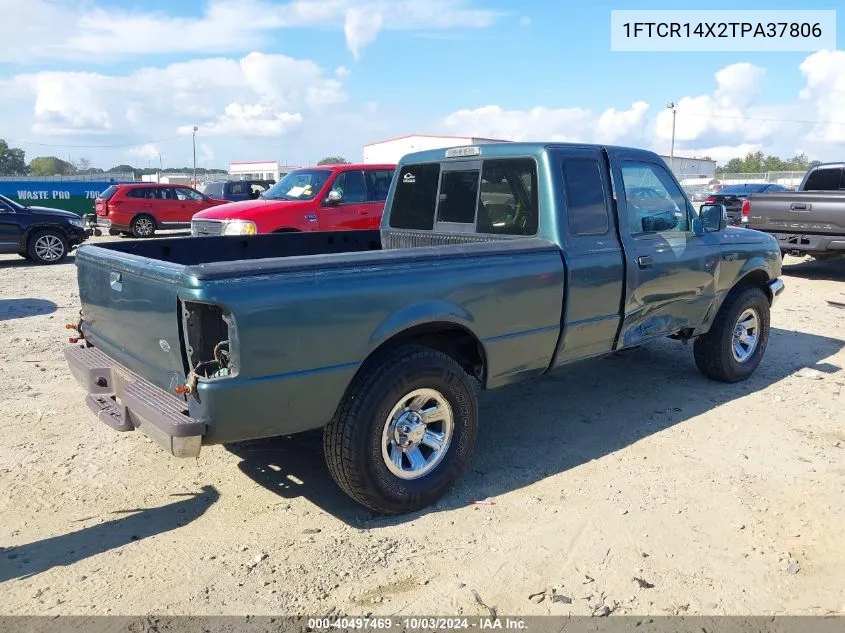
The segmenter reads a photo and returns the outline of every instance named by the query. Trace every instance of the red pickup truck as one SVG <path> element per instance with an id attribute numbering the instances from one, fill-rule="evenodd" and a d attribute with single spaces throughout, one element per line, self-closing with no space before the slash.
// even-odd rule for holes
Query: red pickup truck
<path id="1" fill-rule="evenodd" d="M 226 204 L 198 212 L 191 221 L 192 236 L 245 235 L 285 232 L 357 230 L 377 229 L 380 224 L 395 165 L 362 165 L 342 164 L 298 169 L 290 173 L 256 199 Z"/>

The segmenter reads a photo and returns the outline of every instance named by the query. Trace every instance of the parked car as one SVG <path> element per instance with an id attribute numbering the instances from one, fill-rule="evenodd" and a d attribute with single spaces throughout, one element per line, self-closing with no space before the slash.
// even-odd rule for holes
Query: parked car
<path id="1" fill-rule="evenodd" d="M 710 188 L 706 185 L 691 185 L 684 188 L 689 198 L 693 202 L 704 202 L 711 193 Z"/>
<path id="2" fill-rule="evenodd" d="M 777 184 L 763 183 L 728 184 L 717 193 L 711 194 L 705 200 L 705 204 L 722 204 L 726 207 L 729 223 L 735 227 L 747 222 L 747 205 L 746 201 L 751 194 L 778 191 L 784 191 L 785 187 Z M 746 212 L 743 212 L 743 204 L 746 204 Z"/>
<path id="3" fill-rule="evenodd" d="M 193 236 L 242 235 L 280 232 L 375 229 L 379 225 L 395 165 L 353 165 L 346 164 L 314 167 L 292 171 L 257 199 L 234 203 L 201 212 L 194 216 L 191 227 Z"/>
<path id="4" fill-rule="evenodd" d="M 9 254 L 15 253 L 38 264 L 55 264 L 63 261 L 71 250 L 84 242 L 91 233 L 84 228 L 82 217 L 69 211 L 43 207 L 25 205 L 0 195 L 0 253 Z"/>
<path id="5" fill-rule="evenodd" d="M 809 169 L 797 190 L 753 195 L 748 199 L 748 227 L 771 234 L 777 238 L 783 253 L 799 256 L 810 256 L 820 259 L 845 256 L 845 163 L 826 163 Z"/>
<path id="6" fill-rule="evenodd" d="M 225 204 L 225 200 L 215 200 L 186 185 L 147 183 L 123 183 L 113 185 L 101 193 L 95 200 L 95 210 L 97 218 L 97 225 L 107 229 L 111 235 L 125 234 L 140 238 L 151 238 L 158 229 L 170 229 L 189 228 L 191 220 L 194 214 L 210 207 Z"/>
<path id="7" fill-rule="evenodd" d="M 409 154 L 400 161 L 379 229 L 163 240 L 83 246 L 76 259 L 82 312 L 80 343 L 66 348 L 66 358 L 98 419 L 121 431 L 142 430 L 176 456 L 198 457 L 201 446 L 288 434 L 324 427 L 324 453 L 334 480 L 353 498 L 377 512 L 395 514 L 418 510 L 440 499 L 469 462 L 479 425 L 475 386 L 492 389 L 544 374 L 562 366 L 666 337 L 692 343 L 696 365 L 705 376 L 731 384 L 749 378 L 761 362 L 769 337 L 770 307 L 784 288 L 778 242 L 764 233 L 727 226 L 724 205 L 705 205 L 698 214 L 664 161 L 654 152 L 626 148 L 552 143 L 499 143 Z M 307 170 L 303 179 L 322 200 L 330 175 Z M 654 189 L 654 197 L 630 196 L 644 188 Z"/>
<path id="8" fill-rule="evenodd" d="M 257 198 L 275 184 L 276 180 L 232 180 L 230 181 L 217 181 L 206 183 L 202 190 L 204 194 L 216 200 L 235 201 L 253 200 Z"/>

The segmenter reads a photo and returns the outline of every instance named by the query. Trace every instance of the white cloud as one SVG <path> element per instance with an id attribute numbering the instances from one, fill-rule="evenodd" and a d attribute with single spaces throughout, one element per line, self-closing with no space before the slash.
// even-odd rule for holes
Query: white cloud
<path id="1" fill-rule="evenodd" d="M 815 104 L 814 110 L 815 120 L 827 122 L 828 124 L 814 126 L 808 137 L 813 141 L 825 143 L 845 143 L 845 69 L 845 51 L 825 51 L 816 52 L 805 59 L 800 68 L 806 80 L 806 86 L 801 95 L 802 100 Z"/>
<path id="2" fill-rule="evenodd" d="M 630 109 L 621 111 L 611 108 L 604 111 L 598 119 L 595 140 L 606 143 L 618 143 L 621 139 L 642 137 L 646 121 L 646 115 L 649 109 L 649 104 L 643 101 L 634 102 Z"/>
<path id="3" fill-rule="evenodd" d="M 140 130 L 160 130 L 162 120 L 170 128 L 161 132 L 169 136 L 183 127 L 202 126 L 206 134 L 222 135 L 233 134 L 279 136 L 303 121 L 303 112 L 321 111 L 346 100 L 340 80 L 324 76 L 322 69 L 315 62 L 294 59 L 286 56 L 252 53 L 240 59 L 213 58 L 139 69 L 127 75 L 111 76 L 91 73 L 45 72 L 19 75 L 11 80 L 12 93 L 32 100 L 32 131 L 41 135 L 65 135 L 72 132 L 128 134 Z"/>
<path id="4" fill-rule="evenodd" d="M 348 47 L 355 60 L 360 59 L 362 49 L 373 42 L 383 27 L 383 18 L 380 12 L 369 12 L 354 8 L 349 8 L 346 13 L 344 31 Z"/>
<path id="5" fill-rule="evenodd" d="M 138 158 L 145 160 L 149 160 L 159 157 L 160 151 L 159 147 L 153 143 L 148 143 L 130 148 L 127 153 Z"/>
<path id="6" fill-rule="evenodd" d="M 498 138 L 517 141 L 548 140 L 563 142 L 584 140 L 585 127 L 592 118 L 591 111 L 580 108 L 569 108 L 551 109 L 543 107 L 537 107 L 527 111 L 513 110 L 505 110 L 497 105 L 489 105 L 478 108 L 461 110 L 448 115 L 443 122 L 451 132 L 461 135 Z"/>
<path id="7" fill-rule="evenodd" d="M 77 8 L 62 0 L 29 0 L 25 2 L 3 0 L 4 24 L 4 41 L 0 51 L 0 61 L 26 62 L 43 58 L 84 59 L 93 62 L 120 57 L 151 54 L 244 52 L 270 42 L 274 32 L 284 29 L 308 27 L 344 30 L 349 48 L 356 60 L 366 45 L 370 44 L 382 29 L 417 31 L 488 27 L 500 16 L 500 12 L 472 8 L 467 0 L 427 0 L 423 2 L 408 0 L 291 0 L 281 3 L 264 0 L 210 0 L 200 15 L 177 16 L 166 12 L 98 6 L 90 3 Z"/>

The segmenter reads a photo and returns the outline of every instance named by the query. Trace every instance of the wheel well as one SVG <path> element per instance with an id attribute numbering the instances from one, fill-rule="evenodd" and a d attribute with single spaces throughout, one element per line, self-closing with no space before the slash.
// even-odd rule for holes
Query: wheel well
<path id="1" fill-rule="evenodd" d="M 135 214 L 130 221 L 130 227 L 133 222 L 140 217 L 146 217 L 150 219 L 153 223 L 154 227 L 157 227 L 157 221 L 154 216 L 148 213 L 141 212 Z"/>
<path id="2" fill-rule="evenodd" d="M 734 291 L 742 288 L 751 287 L 757 287 L 767 293 L 768 293 L 768 284 L 770 278 L 767 272 L 763 270 L 757 269 L 748 273 L 737 282 L 734 287 Z"/>
<path id="3" fill-rule="evenodd" d="M 451 323 L 440 322 L 421 325 L 410 328 L 395 335 L 382 343 L 370 356 L 368 360 L 382 353 L 386 350 L 407 344 L 414 344 L 437 350 L 447 355 L 459 364 L 471 376 L 484 383 L 486 366 L 486 361 L 483 347 L 477 338 L 465 328 Z"/>
<path id="4" fill-rule="evenodd" d="M 68 234 L 61 226 L 46 224 L 48 225 L 38 225 L 30 227 L 22 237 L 22 247 L 27 248 L 32 237 L 37 234 L 46 231 L 52 231 L 61 234 L 68 240 Z"/>

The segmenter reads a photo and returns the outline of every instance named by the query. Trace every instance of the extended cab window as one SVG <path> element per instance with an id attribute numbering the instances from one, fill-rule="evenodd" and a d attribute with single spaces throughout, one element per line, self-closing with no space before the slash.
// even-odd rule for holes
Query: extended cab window
<path id="1" fill-rule="evenodd" d="M 807 179 L 804 189 L 806 191 L 835 191 L 841 189 L 845 189 L 845 169 L 839 168 L 826 168 L 824 169 L 818 169 L 812 172 Z"/>
<path id="2" fill-rule="evenodd" d="M 368 195 L 368 201 L 373 202 L 382 202 L 386 200 L 388 193 L 393 173 L 393 170 L 368 170 L 365 172 L 366 176 Z"/>
<path id="3" fill-rule="evenodd" d="M 630 231 L 632 235 L 657 232 L 685 232 L 691 230 L 686 199 L 665 168 L 655 163 L 632 161 L 623 161 L 621 168 L 623 184 L 626 200 Z"/>
<path id="4" fill-rule="evenodd" d="M 398 175 L 397 184 L 389 214 L 389 227 L 399 229 L 432 230 L 434 223 L 434 215 L 437 203 L 438 186 L 440 174 L 440 167 L 439 163 L 404 165 Z"/>
<path id="5" fill-rule="evenodd" d="M 598 162 L 591 159 L 584 159 L 574 158 L 565 160 L 562 167 L 567 205 L 568 224 L 570 233 L 575 236 L 582 235 L 601 235 L 607 233 L 609 227 L 609 223 L 602 179 Z"/>
<path id="6" fill-rule="evenodd" d="M 476 230 L 479 233 L 513 235 L 535 235 L 538 226 L 537 177 L 536 162 L 532 159 L 521 158 L 517 159 L 505 159 L 485 160 L 482 166 Z"/>

